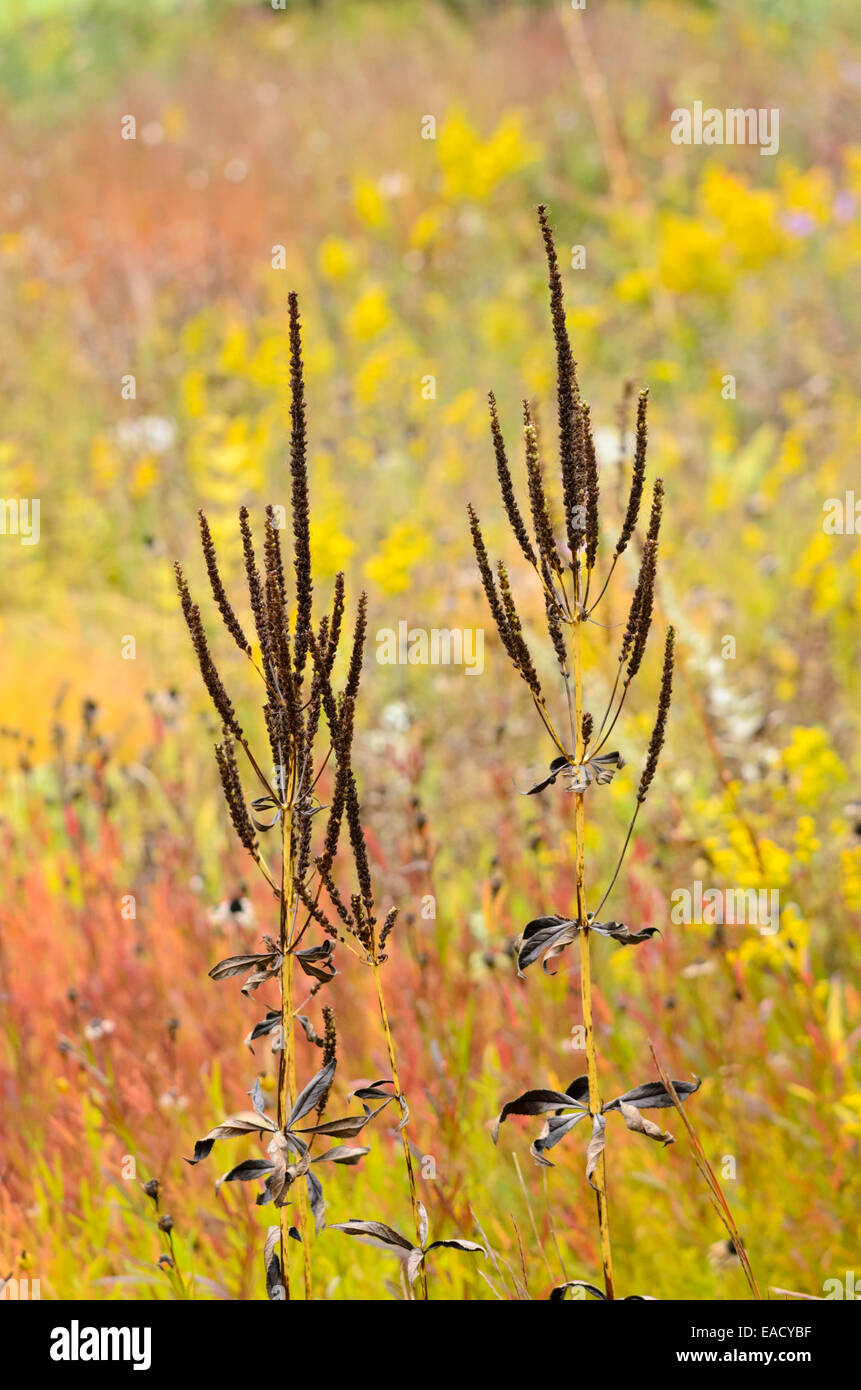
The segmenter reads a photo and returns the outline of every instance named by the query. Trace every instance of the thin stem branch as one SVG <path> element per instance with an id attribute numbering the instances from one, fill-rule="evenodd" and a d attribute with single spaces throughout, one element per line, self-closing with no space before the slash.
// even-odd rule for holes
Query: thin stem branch
<path id="1" fill-rule="evenodd" d="M 392 1035 L 383 994 L 379 963 L 373 958 L 372 965 L 377 994 L 380 1015 L 388 1053 L 394 1091 L 397 1097 L 401 1097 L 401 1090 Z M 422 1246 L 421 1224 L 412 1156 L 405 1126 L 400 1129 L 400 1134 L 413 1214 L 417 1244 Z M 423 1264 L 420 1269 L 419 1277 L 422 1300 L 428 1300 L 426 1272 Z"/>
<path id="2" fill-rule="evenodd" d="M 579 933 L 581 1005 L 585 1038 L 590 1111 L 592 1115 L 600 1115 L 602 1107 L 599 1086 L 592 1008 L 590 943 L 585 900 L 585 798 L 583 792 L 576 792 L 574 821 L 576 868 L 576 919 L 581 928 Z M 602 1151 L 594 1176 L 602 1261 L 606 1296 L 609 1301 L 615 1298 L 607 1196 L 605 1155 Z M 575 622 L 572 647 L 575 694 L 575 751 L 578 761 L 582 761 L 583 751 L 582 728 L 582 616 L 577 602 L 578 615 Z M 575 600 L 580 597 L 575 591 Z"/>
<path id="3" fill-rule="evenodd" d="M 288 790 L 282 807 L 281 824 L 282 861 L 280 915 L 280 945 L 282 960 L 280 976 L 282 1049 L 280 1055 L 278 1101 L 278 1126 L 282 1134 L 295 1103 L 297 1093 L 294 1018 L 294 965 L 291 944 L 298 904 L 294 883 L 295 873 L 293 823 L 293 805 L 297 770 L 295 756 L 291 761 Z M 305 1299 L 311 1301 L 312 1289 L 306 1194 L 302 1179 L 296 1204 L 297 1226 L 302 1244 Z M 283 1205 L 279 1210 L 279 1222 L 281 1230 L 281 1255 L 286 1294 L 290 1299 L 289 1252 L 289 1234 L 285 1231 L 286 1209 Z"/>
<path id="4" fill-rule="evenodd" d="M 597 920 L 600 912 L 611 892 L 622 866 L 638 815 L 641 803 L 637 802 L 628 830 L 624 844 L 611 880 L 603 896 L 593 914 L 593 919 Z"/>

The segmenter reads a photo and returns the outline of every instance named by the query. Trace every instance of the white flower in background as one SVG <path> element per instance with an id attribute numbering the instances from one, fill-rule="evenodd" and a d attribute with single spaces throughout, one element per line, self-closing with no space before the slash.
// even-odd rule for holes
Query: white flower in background
<path id="1" fill-rule="evenodd" d="M 115 1023 L 107 1019 L 94 1019 L 84 1029 L 84 1035 L 87 1041 L 93 1042 L 109 1036 L 113 1034 L 115 1030 Z"/>

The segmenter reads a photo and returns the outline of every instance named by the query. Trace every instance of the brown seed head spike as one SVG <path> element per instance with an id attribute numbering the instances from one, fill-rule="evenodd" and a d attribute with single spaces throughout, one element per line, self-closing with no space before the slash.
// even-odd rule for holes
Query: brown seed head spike
<path id="1" fill-rule="evenodd" d="M 534 530 L 539 553 L 544 564 L 552 571 L 559 574 L 563 571 L 557 548 L 545 489 L 538 436 L 528 402 L 523 401 L 524 436 L 526 449 L 526 462 L 529 498 Z"/>
<path id="2" fill-rule="evenodd" d="M 317 861 L 318 867 L 322 864 L 327 871 L 334 861 L 338 846 L 343 815 L 346 804 L 348 785 L 352 770 L 352 742 L 355 699 L 351 696 L 342 697 L 339 706 L 336 702 L 322 652 L 313 638 L 311 648 L 315 669 L 315 674 L 319 680 L 322 703 L 330 730 L 330 736 L 335 754 L 335 781 L 322 855 Z"/>
<path id="3" fill-rule="evenodd" d="M 638 518 L 644 485 L 647 448 L 647 415 L 648 389 L 640 392 L 638 401 L 635 455 L 630 489 L 626 512 L 615 553 L 617 557 L 624 552 L 634 532 Z"/>
<path id="4" fill-rule="evenodd" d="M 301 326 L 296 292 L 291 292 L 289 296 L 291 419 L 290 463 L 292 483 L 292 513 L 294 544 L 294 567 L 296 582 L 297 616 L 295 639 L 295 668 L 297 679 L 301 681 L 306 659 L 311 628 L 312 584 L 310 541 L 310 520 L 307 465 L 307 439 L 303 364 L 301 342 Z"/>
<path id="5" fill-rule="evenodd" d="M 635 628 L 627 672 L 628 683 L 633 679 L 640 667 L 645 650 L 652 620 L 657 559 L 657 543 L 648 538 L 644 547 L 643 561 L 638 582 L 638 594 L 635 594 L 636 610 Z"/>
<path id="6" fill-rule="evenodd" d="M 357 878 L 361 894 L 361 899 L 369 923 L 374 924 L 373 911 L 374 903 L 367 849 L 361 818 L 361 810 L 355 777 L 351 769 L 347 777 L 346 800 L 346 818 Z"/>
<path id="7" fill-rule="evenodd" d="M 599 538 L 599 472 L 596 452 L 592 430 L 589 406 L 584 404 L 581 410 L 585 445 L 586 521 L 586 569 L 592 571 L 596 561 Z"/>
<path id="8" fill-rule="evenodd" d="M 206 688 L 224 726 L 237 737 L 242 738 L 243 732 L 234 709 L 212 660 L 198 606 L 193 603 L 180 565 L 177 561 L 174 566 L 181 606 Z"/>
<path id="9" fill-rule="evenodd" d="M 257 566 L 247 507 L 241 506 L 239 514 L 239 520 L 250 604 L 260 647 L 265 678 L 271 686 L 274 682 L 273 659 L 271 636 L 268 616 L 264 599 L 260 575 Z"/>
<path id="10" fill-rule="evenodd" d="M 541 688 L 532 657 L 525 640 L 506 568 L 503 561 L 498 561 L 497 568 L 499 589 L 505 614 L 509 641 L 506 648 L 521 676 L 537 698 L 541 699 Z"/>
<path id="11" fill-rule="evenodd" d="M 241 843 L 256 861 L 259 852 L 257 839 L 249 816 L 238 770 L 235 759 L 232 739 L 228 737 L 229 731 L 225 730 L 225 743 L 215 745 L 215 754 L 225 800 L 235 832 Z"/>
<path id="12" fill-rule="evenodd" d="M 320 1066 L 324 1068 L 337 1060 L 337 1037 L 334 1010 L 331 1005 L 324 1005 L 322 1012 L 324 1021 L 323 1060 Z M 330 1085 L 321 1095 L 316 1108 L 317 1118 L 321 1120 L 327 1104 L 331 1087 Z"/>
<path id="13" fill-rule="evenodd" d="M 346 697 L 355 698 L 358 692 L 363 662 L 365 641 L 367 628 L 367 593 L 363 591 L 360 596 L 357 611 L 356 623 L 354 629 L 350 663 L 344 693 Z"/>
<path id="14" fill-rule="evenodd" d="M 495 396 L 491 390 L 489 397 L 491 432 L 501 493 L 507 517 L 513 532 L 527 561 L 532 565 L 536 565 L 536 557 L 524 522 L 516 500 L 499 420 Z"/>
<path id="15" fill-rule="evenodd" d="M 345 604 L 345 577 L 343 571 L 339 571 L 335 576 L 331 623 L 329 632 L 326 662 L 327 673 L 331 674 L 339 647 Z"/>
<path id="16" fill-rule="evenodd" d="M 478 517 L 472 505 L 467 505 L 471 534 L 479 572 L 488 603 L 501 640 L 507 651 L 510 640 L 506 619 L 496 589 Z"/>
<path id="17" fill-rule="evenodd" d="M 638 803 L 644 802 L 656 771 L 660 755 L 665 739 L 666 727 L 671 704 L 674 657 L 675 629 L 671 626 L 667 629 L 662 677 L 656 720 L 652 733 L 645 764 L 637 794 Z"/>
<path id="18" fill-rule="evenodd" d="M 388 938 L 395 924 L 398 914 L 398 907 L 392 907 L 387 914 L 381 931 L 378 944 L 377 957 L 378 963 L 382 963 L 386 958 L 386 954 L 385 949 Z"/>
<path id="19" fill-rule="evenodd" d="M 570 674 L 567 649 L 558 606 L 545 590 L 544 596 L 548 633 L 550 637 L 561 673 L 565 678 Z"/>
<path id="20" fill-rule="evenodd" d="M 552 321 L 557 360 L 557 393 L 560 463 L 568 542 L 573 564 L 583 539 L 583 529 L 580 516 L 585 494 L 582 425 L 578 409 L 579 391 L 574 360 L 566 327 L 562 284 L 552 233 L 546 214 L 546 206 L 538 207 L 539 221 L 543 236 L 548 266 Z"/>
<path id="21" fill-rule="evenodd" d="M 647 537 L 657 545 L 662 517 L 664 493 L 663 479 L 659 478 L 654 483 L 652 504 L 649 527 Z"/>
<path id="22" fill-rule="evenodd" d="M 279 529 L 276 525 L 274 508 L 271 504 L 266 506 L 265 511 L 264 542 L 264 563 L 266 572 L 275 575 L 282 603 L 286 603 L 286 588 L 282 558 Z"/>
<path id="23" fill-rule="evenodd" d="M 199 510 L 198 514 L 200 527 L 202 547 L 213 596 L 227 629 L 240 649 L 250 655 L 251 649 L 229 600 L 218 568 L 217 557 L 208 521 L 203 511 Z"/>

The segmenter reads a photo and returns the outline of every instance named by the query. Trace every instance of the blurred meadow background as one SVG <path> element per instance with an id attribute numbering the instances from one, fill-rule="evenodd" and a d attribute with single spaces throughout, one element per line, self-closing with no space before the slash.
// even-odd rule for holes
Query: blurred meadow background
<path id="1" fill-rule="evenodd" d="M 597 432 L 610 548 L 632 450 L 618 410 L 625 391 L 650 386 L 650 469 L 667 487 L 658 621 L 677 624 L 681 657 L 667 750 L 608 913 L 665 934 L 635 951 L 593 945 L 599 1063 L 605 1096 L 654 1077 L 648 1039 L 674 1076 L 704 1078 L 686 1111 L 723 1182 L 760 1284 L 822 1296 L 823 1281 L 858 1267 L 861 1117 L 861 817 L 857 643 L 861 590 L 859 537 L 825 531 L 822 506 L 858 484 L 858 357 L 861 23 L 849 0 L 591 0 L 582 13 L 560 3 L 205 3 L 6 2 L 0 20 L 0 401 L 2 497 L 41 499 L 40 543 L 0 536 L 0 838 L 2 842 L 0 1276 L 39 1278 L 42 1298 L 261 1298 L 263 1212 L 248 1186 L 212 1191 L 218 1163 L 182 1163 L 217 1112 L 240 1109 L 256 1075 L 272 1090 L 271 1054 L 241 1043 L 260 1008 L 205 972 L 273 927 L 273 901 L 235 846 L 210 749 L 216 732 L 178 611 L 170 563 L 179 557 L 203 593 L 195 511 L 202 506 L 239 594 L 238 506 L 287 505 L 286 292 L 299 291 L 306 349 L 315 570 L 370 594 L 370 643 L 357 755 L 378 881 L 402 912 L 386 969 L 391 1008 L 433 1235 L 487 1236 L 498 1263 L 442 1254 L 431 1270 L 431 1298 L 545 1297 L 554 1283 L 598 1275 L 593 1203 L 571 1140 L 546 1175 L 527 1154 L 535 1124 L 510 1121 L 494 1149 L 488 1130 L 502 1102 L 530 1085 L 564 1085 L 583 1068 L 570 1034 L 580 1020 L 575 953 L 519 981 L 510 945 L 530 917 L 571 907 L 571 809 L 564 796 L 518 797 L 549 759 L 516 676 L 492 632 L 474 568 L 464 507 L 476 504 L 495 552 L 510 558 L 490 447 L 485 396 L 492 387 L 520 478 L 520 399 L 534 399 L 552 444 L 554 364 L 536 203 L 549 204 L 564 272 L 570 333 Z M 617 1279 L 622 1291 L 696 1300 L 746 1296 L 677 1115 L 672 1149 L 613 1135 L 608 1173 Z M 660 675 L 658 642 L 617 732 L 628 765 L 589 812 L 587 868 L 594 889 L 608 878 L 630 811 Z M 330 1220 L 359 1216 L 410 1227 L 395 1138 L 382 1127 L 361 1167 L 336 1169 L 326 1188 Z M 780 108 L 780 152 L 672 144 L 669 113 L 699 99 L 707 106 Z M 376 663 L 376 631 L 409 625 L 486 629 L 484 671 Z M 780 889 L 781 929 L 671 923 L 671 894 L 694 885 Z M 388 1073 L 369 980 L 346 964 L 330 989 L 350 1062 L 338 1086 Z M 325 1231 L 314 1244 L 318 1287 L 331 1299 L 400 1296 L 392 1260 Z M 618 635 L 593 626 L 586 654 L 587 706 L 603 708 Z M 184 1287 L 156 1262 L 165 1248 L 142 1182 L 160 1180 Z M 211 624 L 234 701 L 254 721 L 246 667 Z M 628 571 L 610 589 L 605 621 L 625 620 Z"/>

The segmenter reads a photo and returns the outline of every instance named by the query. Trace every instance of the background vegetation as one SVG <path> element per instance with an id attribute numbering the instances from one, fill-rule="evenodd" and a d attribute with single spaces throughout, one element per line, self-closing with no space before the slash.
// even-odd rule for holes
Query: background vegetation
<path id="1" fill-rule="evenodd" d="M 501 1264 L 484 1268 L 497 1291 L 543 1297 L 555 1282 L 597 1274 L 591 1205 L 574 1145 L 546 1178 L 528 1159 L 529 1126 L 512 1120 L 494 1151 L 488 1129 L 501 1101 L 537 1076 L 563 1087 L 583 1067 L 570 1042 L 578 1011 L 575 961 L 563 957 L 557 978 L 517 980 L 509 945 L 530 915 L 570 909 L 573 881 L 566 796 L 520 799 L 513 789 L 547 764 L 506 657 L 488 630 L 485 672 L 375 664 L 375 631 L 392 626 L 487 626 L 464 517 L 468 498 L 478 507 L 495 553 L 504 545 L 484 400 L 492 385 L 513 451 L 523 395 L 538 400 L 549 439 L 554 362 L 534 204 L 550 203 L 560 249 L 585 247 L 586 268 L 566 270 L 570 330 L 598 436 L 605 497 L 621 490 L 617 411 L 624 381 L 651 387 L 651 464 L 668 488 L 659 620 L 677 625 L 680 669 L 668 748 L 611 909 L 615 918 L 665 932 L 637 953 L 595 948 L 595 1021 L 607 1095 L 651 1070 L 646 1037 L 675 1075 L 705 1078 L 688 1111 L 713 1165 L 737 1161 L 726 1189 L 760 1283 L 821 1294 L 823 1281 L 855 1267 L 861 1126 L 861 855 L 857 655 L 861 562 L 857 535 L 826 535 L 822 507 L 858 478 L 857 307 L 846 289 L 861 260 L 858 19 L 848 4 L 610 2 L 570 15 L 561 5 L 387 4 L 117 6 L 7 4 L 1 45 L 0 448 L 3 496 L 41 499 L 41 543 L 0 537 L 3 897 L 0 914 L 3 1015 L 0 1273 L 40 1278 L 43 1297 L 174 1297 L 144 1181 L 161 1180 L 179 1264 L 195 1297 L 259 1298 L 260 1213 L 248 1189 L 212 1195 L 213 1170 L 181 1163 L 214 1111 L 235 1109 L 257 1074 L 272 1088 L 271 1058 L 237 1043 L 260 1010 L 205 976 L 217 958 L 254 946 L 273 914 L 234 846 L 217 788 L 213 734 L 172 591 L 171 560 L 182 556 L 201 590 L 194 510 L 203 505 L 228 563 L 240 505 L 286 504 L 286 293 L 300 291 L 307 356 L 316 569 L 370 592 L 370 666 L 357 748 L 380 886 L 406 917 L 393 939 L 388 989 L 418 1154 L 432 1157 L 421 1190 L 435 1236 L 485 1233 Z M 672 1150 L 617 1141 L 609 1170 L 615 1258 L 622 1291 L 701 1299 L 744 1295 L 739 1266 L 713 1247 L 722 1236 L 680 1128 Z M 669 112 L 691 103 L 780 108 L 780 152 L 671 144 Z M 408 1207 L 392 1169 L 396 1140 L 379 1129 L 361 1169 L 339 1169 L 326 1192 L 333 1222 L 366 1213 L 404 1229 Z M 670 923 L 671 894 L 700 880 L 708 886 L 780 888 L 781 931 Z M 315 1252 L 318 1284 L 336 1299 L 397 1292 L 387 1258 L 324 1233 Z M 370 983 L 346 968 L 329 995 L 366 1078 L 386 1075 Z M 607 787 L 587 858 L 606 877 L 638 776 L 637 760 Z M 493 1298 L 475 1260 L 438 1260 L 430 1296 Z M 652 709 L 646 697 L 618 725 L 622 752 L 648 739 Z M 594 628 L 584 657 L 601 680 L 617 635 Z M 623 621 L 628 586 L 619 586 L 604 619 Z M 124 115 L 136 116 L 137 140 L 119 138 Z M 643 676 L 657 690 L 659 653 Z"/>

